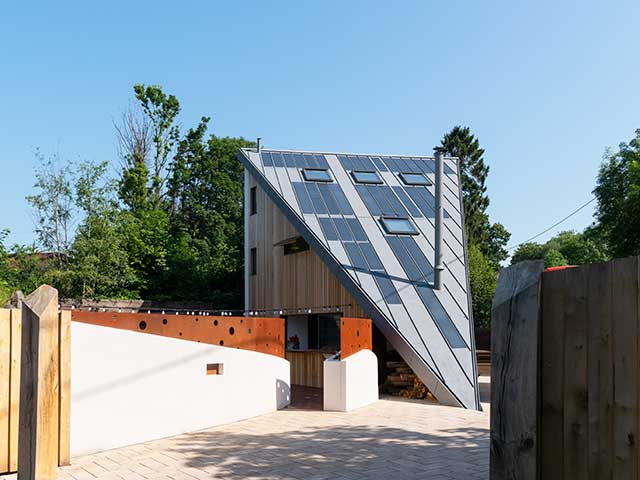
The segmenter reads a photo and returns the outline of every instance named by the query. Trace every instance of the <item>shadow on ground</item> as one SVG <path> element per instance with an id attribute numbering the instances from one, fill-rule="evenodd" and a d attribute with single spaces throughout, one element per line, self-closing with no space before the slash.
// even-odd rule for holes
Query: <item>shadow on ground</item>
<path id="1" fill-rule="evenodd" d="M 466 480 L 488 478 L 488 430 L 479 428 L 459 428 L 423 433 L 401 428 L 361 426 L 338 426 L 326 428 L 306 428 L 300 431 L 287 431 L 271 435 L 234 434 L 227 432 L 205 431 L 190 434 L 174 448 L 188 458 L 186 465 L 220 475 L 224 478 L 287 479 L 355 478 L 380 478 L 397 480 L 415 478 L 462 478 Z"/>

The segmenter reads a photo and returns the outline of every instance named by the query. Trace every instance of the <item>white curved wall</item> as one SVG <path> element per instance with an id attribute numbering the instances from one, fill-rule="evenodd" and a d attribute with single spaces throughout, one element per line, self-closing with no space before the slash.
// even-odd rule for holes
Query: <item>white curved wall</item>
<path id="1" fill-rule="evenodd" d="M 323 379 L 324 390 L 323 394 L 324 410 L 347 412 L 373 403 L 379 399 L 378 388 L 378 366 L 376 354 L 369 350 L 362 350 L 343 360 L 324 360 Z"/>
<path id="2" fill-rule="evenodd" d="M 71 455 L 79 455 L 147 441 L 236 421 L 271 412 L 288 405 L 290 400 L 290 368 L 289 361 L 270 355 L 91 325 L 73 322 L 71 329 Z M 207 375 L 206 364 L 223 363 L 223 375 Z"/>

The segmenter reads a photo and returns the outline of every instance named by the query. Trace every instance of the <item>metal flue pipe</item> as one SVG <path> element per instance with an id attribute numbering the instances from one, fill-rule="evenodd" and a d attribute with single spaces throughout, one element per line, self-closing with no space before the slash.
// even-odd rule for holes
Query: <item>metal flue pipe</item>
<path id="1" fill-rule="evenodd" d="M 262 139 L 261 137 L 258 137 L 256 142 L 257 148 L 256 147 L 257 153 L 261 153 L 262 147 L 261 143 Z"/>
<path id="2" fill-rule="evenodd" d="M 436 151 L 435 156 L 435 239 L 434 278 L 434 289 L 439 291 L 442 287 L 442 274 L 444 270 L 444 265 L 442 260 L 443 244 L 443 235 L 442 237 L 443 221 L 442 194 L 442 186 L 444 170 L 444 162 L 442 153 Z"/>

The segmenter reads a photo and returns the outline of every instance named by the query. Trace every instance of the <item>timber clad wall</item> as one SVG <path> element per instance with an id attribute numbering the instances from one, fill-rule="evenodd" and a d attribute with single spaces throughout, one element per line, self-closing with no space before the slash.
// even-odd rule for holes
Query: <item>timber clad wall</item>
<path id="1" fill-rule="evenodd" d="M 256 183 L 254 178 L 250 175 L 250 188 L 256 187 L 257 214 L 249 216 L 249 233 L 248 238 L 249 248 L 257 248 L 257 274 L 249 277 L 249 308 L 254 310 L 307 309 L 311 308 L 315 313 L 321 313 L 322 309 L 317 307 L 341 305 L 340 310 L 347 317 L 364 317 L 364 313 L 353 298 L 329 270 L 319 257 L 311 250 L 284 256 L 282 245 L 274 246 L 280 242 L 300 236 L 284 215 Z"/>
<path id="2" fill-rule="evenodd" d="M 634 257 L 541 274 L 526 295 L 498 295 L 509 283 L 516 284 L 526 270 L 517 264 L 502 272 L 494 302 L 492 342 L 492 402 L 491 479 L 637 479 L 640 475 L 640 291 L 640 258 Z"/>

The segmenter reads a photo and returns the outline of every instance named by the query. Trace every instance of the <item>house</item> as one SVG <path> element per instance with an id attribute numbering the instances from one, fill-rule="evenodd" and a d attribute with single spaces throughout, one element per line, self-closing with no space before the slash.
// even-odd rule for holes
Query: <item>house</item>
<path id="1" fill-rule="evenodd" d="M 379 358 L 388 350 L 396 350 L 441 404 L 480 409 L 459 170 L 456 159 L 274 150 L 253 149 L 241 149 L 238 156 L 245 168 L 245 309 L 252 315 L 281 316 L 285 318 L 288 348 L 312 352 L 330 352 L 339 349 L 339 318 L 344 317 L 370 317 L 375 327 L 374 340 Z"/>

